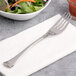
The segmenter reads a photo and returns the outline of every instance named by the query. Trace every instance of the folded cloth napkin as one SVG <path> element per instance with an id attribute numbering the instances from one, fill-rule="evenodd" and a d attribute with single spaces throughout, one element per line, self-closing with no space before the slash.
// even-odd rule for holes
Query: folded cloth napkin
<path id="1" fill-rule="evenodd" d="M 8 60 L 13 57 L 21 51 L 31 43 L 41 36 L 46 32 L 47 32 L 48 29 L 54 25 L 57 20 L 61 17 L 60 15 L 56 15 L 56 16 L 45 21 L 37 25 L 22 32 L 16 35 L 5 40 L 0 42 L 0 68 L 1 72 L 2 72 L 7 76 L 27 76 L 39 70 L 52 63 L 68 54 L 69 54 L 76 50 L 76 28 L 71 24 L 69 24 L 65 31 L 59 35 L 51 38 L 50 37 L 42 41 L 35 46 L 24 53 L 20 59 L 13 68 L 9 69 L 3 66 L 2 63 L 7 60 Z"/>

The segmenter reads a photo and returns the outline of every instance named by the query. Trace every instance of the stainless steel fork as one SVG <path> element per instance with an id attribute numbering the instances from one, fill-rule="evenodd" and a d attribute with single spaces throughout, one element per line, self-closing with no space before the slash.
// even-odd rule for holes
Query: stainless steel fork
<path id="1" fill-rule="evenodd" d="M 65 13 L 56 23 L 53 27 L 48 30 L 47 33 L 46 33 L 35 41 L 28 46 L 22 51 L 14 57 L 11 59 L 3 63 L 4 66 L 10 68 L 14 66 L 16 62 L 20 57 L 21 56 L 22 56 L 24 52 L 30 48 L 30 47 L 35 45 L 41 41 L 42 40 L 50 36 L 54 36 L 59 34 L 63 32 L 68 25 L 71 18 L 71 15 L 69 13 Z"/>

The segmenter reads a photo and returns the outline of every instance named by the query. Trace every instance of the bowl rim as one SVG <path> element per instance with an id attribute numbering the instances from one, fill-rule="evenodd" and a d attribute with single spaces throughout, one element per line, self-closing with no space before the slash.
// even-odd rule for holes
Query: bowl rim
<path id="1" fill-rule="evenodd" d="M 51 1 L 52 0 L 48 0 L 48 1 L 43 8 L 37 11 L 32 13 L 22 14 L 15 14 L 7 12 L 1 11 L 0 12 L 1 13 L 12 15 L 32 15 L 38 12 L 40 12 L 48 6 Z"/>

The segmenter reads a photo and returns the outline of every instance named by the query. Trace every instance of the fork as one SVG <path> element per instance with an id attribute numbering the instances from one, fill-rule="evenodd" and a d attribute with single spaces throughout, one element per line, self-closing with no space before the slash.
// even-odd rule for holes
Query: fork
<path id="1" fill-rule="evenodd" d="M 3 65 L 6 67 L 11 68 L 15 65 L 16 61 L 20 58 L 21 55 L 22 57 L 23 53 L 31 47 L 35 45 L 46 38 L 50 36 L 55 36 L 61 33 L 65 30 L 69 23 L 72 17 L 71 17 L 70 13 L 65 13 L 55 24 L 55 25 L 48 30 L 45 34 L 32 43 L 28 46 L 22 51 L 14 57 L 11 59 L 5 62 L 3 62 Z"/>

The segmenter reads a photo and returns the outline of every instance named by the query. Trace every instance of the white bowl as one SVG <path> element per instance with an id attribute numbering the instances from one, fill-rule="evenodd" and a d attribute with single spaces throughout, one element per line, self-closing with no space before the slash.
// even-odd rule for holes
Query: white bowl
<path id="1" fill-rule="evenodd" d="M 48 0 L 48 1 L 44 7 L 40 10 L 33 13 L 25 14 L 14 14 L 2 11 L 0 11 L 0 15 L 5 17 L 8 18 L 16 20 L 27 20 L 32 18 L 39 14 L 40 12 L 48 6 L 51 1 L 52 0 Z"/>

